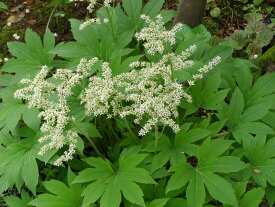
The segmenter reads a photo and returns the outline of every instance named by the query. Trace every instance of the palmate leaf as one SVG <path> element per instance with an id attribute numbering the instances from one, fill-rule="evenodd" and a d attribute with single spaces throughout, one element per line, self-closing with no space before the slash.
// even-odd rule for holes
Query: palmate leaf
<path id="1" fill-rule="evenodd" d="M 239 207 L 258 207 L 260 203 L 261 203 L 265 193 L 263 189 L 261 188 L 256 188 L 247 192 L 242 198 L 239 202 Z"/>
<path id="2" fill-rule="evenodd" d="M 145 206 L 143 198 L 143 193 L 140 187 L 135 183 L 154 184 L 155 182 L 146 170 L 142 168 L 137 167 L 143 160 L 147 156 L 143 154 L 131 154 L 124 157 L 122 153 L 119 159 L 118 169 L 114 169 L 114 168 L 110 162 L 101 158 L 88 158 L 84 160 L 94 168 L 88 168 L 80 172 L 78 176 L 75 178 L 74 183 L 83 183 L 92 181 L 84 190 L 82 194 L 84 197 L 83 206 L 88 206 L 93 203 L 100 199 L 100 206 L 105 207 L 118 207 L 122 201 L 121 194 L 125 197 L 124 198 L 134 204 L 141 206 Z"/>
<path id="3" fill-rule="evenodd" d="M 62 182 L 57 180 L 52 180 L 43 182 L 44 187 L 52 194 L 47 193 L 39 194 L 37 198 L 30 202 L 31 205 L 38 207 L 50 207 L 48 206 L 55 207 L 77 207 L 81 206 L 82 202 L 82 199 L 81 194 L 83 190 L 80 184 L 72 184 L 72 180 L 73 180 L 75 176 L 73 172 L 69 169 L 68 168 L 67 180 L 68 186 L 66 185 Z"/>
<path id="4" fill-rule="evenodd" d="M 28 188 L 30 189 L 33 194 L 36 194 L 36 188 L 38 184 L 39 173 L 37 164 L 36 159 L 40 159 L 42 161 L 47 162 L 53 155 L 57 151 L 53 150 L 43 156 L 38 155 L 38 152 L 41 147 L 41 143 L 37 143 L 37 136 L 31 137 L 34 132 L 28 128 L 24 128 L 19 131 L 19 136 L 27 136 L 29 133 L 29 138 L 21 139 L 23 140 L 13 142 L 6 147 L 2 147 L 0 150 L 0 191 L 1 193 L 14 186 L 14 183 L 19 191 L 22 186 L 25 183 Z M 26 134 L 26 135 L 23 134 L 24 129 Z"/>
<path id="5" fill-rule="evenodd" d="M 122 23 L 119 26 L 121 31 L 124 30 L 130 30 L 138 32 L 144 26 L 145 22 L 144 20 L 139 17 L 143 14 L 153 18 L 158 14 L 163 6 L 164 2 L 164 0 L 153 0 L 149 1 L 142 9 L 142 0 L 123 0 L 122 3 L 123 9 L 125 10 L 126 14 L 119 13 L 121 14 L 118 17 L 118 22 Z M 172 15 L 172 16 L 168 18 L 164 18 L 165 22 L 169 21 L 174 15 Z M 123 22 L 126 23 L 128 24 L 123 24 Z"/>
<path id="6" fill-rule="evenodd" d="M 70 67 L 77 65 L 77 64 L 81 58 L 88 58 L 97 57 L 105 61 L 109 61 L 113 58 L 118 54 L 122 56 L 128 55 L 133 50 L 125 47 L 132 41 L 133 31 L 124 32 L 123 34 L 119 34 L 115 33 L 115 37 L 113 37 L 113 33 L 104 25 L 99 25 L 95 24 L 87 27 L 83 30 L 79 30 L 79 25 L 84 22 L 74 19 L 70 19 L 72 33 L 75 40 L 74 42 L 70 42 L 58 44 L 56 48 L 50 50 L 50 54 L 55 54 L 66 59 L 75 64 L 73 65 L 69 63 Z"/>
<path id="7" fill-rule="evenodd" d="M 241 138 L 250 133 L 265 134 L 273 134 L 274 132 L 269 126 L 259 121 L 268 113 L 270 108 L 272 107 L 272 103 L 268 102 L 269 101 L 263 102 L 254 102 L 254 105 L 249 105 L 245 104 L 244 98 L 242 93 L 240 89 L 236 87 L 232 95 L 229 106 L 225 102 L 219 110 L 218 109 L 219 113 L 217 115 L 220 120 L 227 119 L 226 125 L 232 133 L 235 139 L 239 142 L 243 139 Z M 257 93 L 251 93 L 256 98 L 253 100 L 257 100 Z M 245 105 L 247 106 L 245 109 Z"/>
<path id="8" fill-rule="evenodd" d="M 263 187 L 266 187 L 267 183 L 267 182 L 274 186 L 275 186 L 275 154 L 274 150 L 275 142 L 275 138 L 272 138 L 267 141 L 266 142 L 266 137 L 263 135 L 258 135 L 254 137 L 252 135 L 248 135 L 242 141 L 243 148 L 245 157 L 249 160 L 250 166 L 249 168 L 245 170 L 244 174 L 247 178 L 251 176 L 254 180 L 256 182 Z"/>
<path id="9" fill-rule="evenodd" d="M 15 129 L 18 124 L 18 122 L 22 119 L 26 125 L 35 131 L 38 131 L 40 126 L 41 120 L 38 116 L 39 112 L 38 110 L 33 108 L 31 109 L 28 108 L 27 105 L 20 103 L 21 102 L 10 97 L 14 95 L 14 91 L 12 87 L 8 87 L 0 90 L 2 101 L 0 109 L 0 121 L 3 121 L 5 124 L 5 126 L 9 131 L 14 132 Z"/>
<path id="10" fill-rule="evenodd" d="M 192 104 L 185 104 L 185 108 L 187 105 L 187 109 L 186 116 L 195 112 L 201 107 L 207 110 L 215 110 L 219 108 L 219 105 L 224 99 L 226 97 L 229 90 L 228 89 L 218 90 L 219 86 L 220 88 L 221 79 L 220 75 L 221 74 L 217 73 L 209 77 L 204 85 L 202 85 L 202 82 L 198 82 L 195 86 L 190 89 L 190 95 L 192 95 L 193 100 Z"/>
<path id="11" fill-rule="evenodd" d="M 233 187 L 234 187 L 236 194 L 238 202 L 238 206 L 241 207 L 258 207 L 262 200 L 265 194 L 265 192 L 263 188 L 259 187 L 258 188 L 254 188 L 248 191 L 246 190 L 247 186 L 247 182 L 237 182 L 239 183 L 234 183 Z M 232 205 L 225 204 L 224 207 L 232 207 Z"/>
<path id="12" fill-rule="evenodd" d="M 52 54 L 48 54 L 48 51 L 54 47 L 55 43 L 55 39 L 52 33 L 48 29 L 45 33 L 43 43 L 40 38 L 36 33 L 29 29 L 27 29 L 25 36 L 26 43 L 18 42 L 8 42 L 9 51 L 12 55 L 16 57 L 16 59 L 12 59 L 4 65 L 1 69 L 1 71 L 12 73 L 17 73 L 12 79 L 12 84 L 19 82 L 22 78 L 31 77 L 35 76 L 37 72 L 41 70 L 41 66 L 46 65 L 51 67 L 53 61 L 54 55 Z"/>
<path id="13" fill-rule="evenodd" d="M 193 143 L 204 138 L 211 134 L 211 131 L 206 129 L 197 128 L 188 130 L 192 124 L 188 123 L 181 126 L 181 130 L 176 136 L 174 141 L 170 140 L 169 138 L 164 135 L 163 135 L 159 138 L 160 142 L 157 149 L 158 153 L 153 158 L 151 171 L 153 172 L 158 169 L 162 168 L 170 159 L 170 165 L 175 165 L 179 163 L 183 163 L 187 160 L 184 154 L 186 153 L 190 155 L 195 155 L 198 146 Z M 155 142 L 154 140 L 152 144 Z"/>
<path id="14" fill-rule="evenodd" d="M 183 187 L 187 184 L 187 189 L 186 194 L 188 206 L 193 207 L 201 207 L 205 200 L 205 187 L 211 196 L 215 199 L 220 201 L 225 204 L 229 204 L 233 206 L 237 206 L 237 200 L 232 187 L 230 183 L 219 175 L 216 173 L 224 173 L 237 172 L 243 169 L 247 166 L 237 158 L 232 156 L 221 156 L 231 145 L 233 141 L 219 140 L 212 140 L 208 139 L 199 147 L 197 156 L 198 162 L 198 166 L 194 167 L 187 163 L 179 164 L 171 167 L 169 171 L 174 172 L 168 182 L 166 191 L 169 192 Z"/>
<path id="15" fill-rule="evenodd" d="M 27 204 L 33 199 L 29 196 L 29 195 L 24 189 L 21 193 L 21 199 L 15 196 L 6 196 L 3 198 L 6 203 L 9 207 L 29 207 L 31 206 Z"/>

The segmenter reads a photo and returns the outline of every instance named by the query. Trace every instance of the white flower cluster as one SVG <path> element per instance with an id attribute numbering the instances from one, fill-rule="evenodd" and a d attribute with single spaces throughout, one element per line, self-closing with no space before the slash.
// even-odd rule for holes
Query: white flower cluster
<path id="1" fill-rule="evenodd" d="M 143 40 L 147 42 L 144 45 L 150 55 L 153 55 L 157 52 L 162 54 L 164 52 L 165 46 L 164 48 L 164 43 L 168 43 L 171 45 L 175 44 L 176 40 L 175 36 L 177 31 L 178 31 L 182 28 L 182 24 L 178 24 L 173 27 L 172 30 L 168 31 L 165 28 L 164 23 L 162 20 L 162 16 L 158 14 L 156 21 L 151 20 L 149 16 L 143 15 L 141 15 L 141 18 L 145 20 L 145 22 L 150 25 L 149 26 L 144 28 L 138 33 L 134 34 L 138 41 L 139 40 Z"/>
<path id="2" fill-rule="evenodd" d="M 88 7 L 87 8 L 90 13 L 92 13 L 94 10 L 94 8 L 97 2 L 97 0 L 70 0 L 70 2 L 83 1 L 88 1 L 89 3 Z M 111 4 L 112 0 L 104 0 L 103 6 L 106 7 L 110 7 L 110 2 Z"/>
<path id="3" fill-rule="evenodd" d="M 110 118 L 118 115 L 122 118 L 129 115 L 133 115 L 135 118 L 134 122 L 139 125 L 143 119 L 146 123 L 139 132 L 139 136 L 143 136 L 151 130 L 155 125 L 162 124 L 171 127 L 175 133 L 179 131 L 179 127 L 173 119 L 178 116 L 177 106 L 178 107 L 182 98 L 186 98 L 188 102 L 192 102 L 192 97 L 183 90 L 182 85 L 171 78 L 174 70 L 184 69 L 193 65 L 193 61 L 184 61 L 196 48 L 196 46 L 191 46 L 180 55 L 170 54 L 164 56 L 158 63 L 140 62 L 134 62 L 129 66 L 134 67 L 142 67 L 138 70 L 133 69 L 131 72 L 125 73 L 112 77 L 111 69 L 109 67 L 108 63 L 103 63 L 102 70 L 102 77 L 91 77 L 89 85 L 85 92 L 81 97 L 82 103 L 85 103 L 86 112 L 87 116 L 92 114 L 96 116 L 105 114 Z"/>
<path id="4" fill-rule="evenodd" d="M 100 18 L 94 18 L 90 19 L 86 21 L 79 26 L 79 30 L 82 30 L 86 27 L 94 23 L 99 24 L 103 23 L 107 23 L 110 21 L 106 18 L 105 17 L 102 21 Z"/>
<path id="5" fill-rule="evenodd" d="M 78 84 L 79 84 L 82 79 L 88 75 L 88 70 L 98 61 L 97 57 L 90 60 L 82 59 L 75 72 L 65 69 L 58 69 L 53 78 L 60 80 L 61 83 L 57 85 L 47 81 L 49 69 L 47 66 L 43 66 L 41 70 L 33 80 L 27 79 L 21 80 L 21 83 L 29 85 L 26 87 L 18 90 L 14 93 L 15 98 L 28 100 L 28 108 L 36 107 L 41 111 L 39 115 L 44 121 L 40 129 L 43 132 L 47 134 L 39 139 L 40 144 L 47 141 L 50 141 L 42 147 L 39 153 L 41 155 L 45 154 L 46 151 L 53 149 L 59 149 L 68 144 L 68 150 L 64 152 L 64 154 L 57 159 L 54 164 L 58 166 L 64 161 L 72 160 L 72 155 L 75 153 L 77 132 L 64 130 L 68 122 L 74 118 L 67 114 L 71 111 L 67 105 L 67 97 L 72 95 L 71 89 Z M 58 101 L 51 101 L 49 97 L 56 93 L 58 97 Z"/>
<path id="6" fill-rule="evenodd" d="M 215 66 L 220 63 L 221 59 L 221 58 L 222 57 L 218 56 L 216 57 L 206 65 L 205 65 L 202 67 L 198 69 L 198 72 L 200 73 L 195 74 L 192 76 L 192 80 L 188 80 L 188 84 L 191 86 L 194 85 L 196 80 L 198 79 L 202 79 L 204 77 L 204 73 L 207 73 L 215 67 L 213 66 Z"/>

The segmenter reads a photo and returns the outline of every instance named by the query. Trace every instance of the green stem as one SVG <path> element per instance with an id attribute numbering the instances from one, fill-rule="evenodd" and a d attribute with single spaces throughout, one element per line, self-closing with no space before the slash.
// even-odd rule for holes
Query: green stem
<path id="1" fill-rule="evenodd" d="M 113 137 L 118 141 L 119 141 L 119 137 L 118 136 L 115 132 L 110 121 L 112 120 L 108 119 L 106 121 L 109 129 L 111 130 L 113 136 L 111 137 Z"/>
<path id="2" fill-rule="evenodd" d="M 222 137 L 220 136 L 228 135 L 230 133 L 226 131 L 227 132 L 224 132 L 217 134 L 216 135 L 211 138 L 213 138 Z"/>
<path id="3" fill-rule="evenodd" d="M 164 132 L 166 125 L 164 125 L 160 135 L 159 137 L 161 137 Z"/>
<path id="4" fill-rule="evenodd" d="M 155 141 L 154 152 L 156 153 L 157 148 L 159 139 L 158 134 L 158 128 L 156 124 L 155 127 Z"/>
<path id="5" fill-rule="evenodd" d="M 174 74 L 174 70 L 172 62 L 170 60 L 171 73 L 171 77 L 173 83 L 175 81 Z"/>
<path id="6" fill-rule="evenodd" d="M 73 121 L 73 122 L 77 128 L 78 130 L 82 132 L 84 136 L 88 141 L 94 149 L 98 156 L 104 158 L 104 157 L 100 152 L 90 137 L 78 127 L 76 123 Z"/>
<path id="7" fill-rule="evenodd" d="M 115 35 L 114 30 L 112 16 L 113 16 L 113 12 L 112 10 L 112 15 L 110 15 L 109 8 L 106 7 L 107 12 L 111 27 L 112 34 L 114 41 L 115 39 Z"/>
<path id="8" fill-rule="evenodd" d="M 126 118 L 125 120 L 124 118 L 124 122 L 126 126 L 126 127 L 128 130 L 135 138 L 136 143 L 140 142 L 139 141 L 138 137 L 137 136 L 132 130 L 129 125 Z"/>

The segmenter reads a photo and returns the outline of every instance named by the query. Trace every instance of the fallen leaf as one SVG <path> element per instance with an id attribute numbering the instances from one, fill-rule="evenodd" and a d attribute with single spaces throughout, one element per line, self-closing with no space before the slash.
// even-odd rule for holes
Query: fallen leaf
<path id="1" fill-rule="evenodd" d="M 21 10 L 18 10 L 24 6 L 25 5 L 21 4 L 17 6 L 12 8 L 10 11 L 11 12 L 18 12 Z"/>
<path id="2" fill-rule="evenodd" d="M 31 19 L 27 21 L 29 22 L 28 23 L 32 25 L 36 23 L 37 21 L 35 19 Z"/>
<path id="3" fill-rule="evenodd" d="M 25 12 L 17 12 L 16 14 L 12 14 L 7 20 L 7 22 L 14 23 L 21 21 L 21 19 L 25 16 Z"/>

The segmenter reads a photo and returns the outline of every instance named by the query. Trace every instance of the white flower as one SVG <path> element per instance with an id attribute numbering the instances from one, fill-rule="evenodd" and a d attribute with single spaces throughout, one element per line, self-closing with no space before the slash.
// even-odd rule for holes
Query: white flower
<path id="1" fill-rule="evenodd" d="M 255 59 L 259 58 L 258 57 L 258 55 L 256 54 L 252 57 Z"/>
<path id="2" fill-rule="evenodd" d="M 136 124 L 140 124 L 141 120 L 146 120 L 145 124 L 139 132 L 140 137 L 146 134 L 156 125 L 161 124 L 166 125 L 171 127 L 175 133 L 179 131 L 179 127 L 173 118 L 178 116 L 177 108 L 180 103 L 182 98 L 186 98 L 188 102 L 192 102 L 192 97 L 185 92 L 180 84 L 171 78 L 172 74 L 172 67 L 170 63 L 179 65 L 174 68 L 176 70 L 184 68 L 191 65 L 192 61 L 185 61 L 189 64 L 185 64 L 179 60 L 181 56 L 177 56 L 174 54 L 169 54 L 156 63 L 144 62 L 134 62 L 130 64 L 133 67 L 141 67 L 141 70 L 135 70 L 112 77 L 111 70 L 108 63 L 103 63 L 102 68 L 102 77 L 91 77 L 88 87 L 81 96 L 82 101 L 85 105 L 87 115 L 106 115 L 110 118 L 116 116 L 123 118 L 129 115 L 136 117 L 134 121 Z M 164 82 L 159 82 L 160 78 Z"/>
<path id="3" fill-rule="evenodd" d="M 29 8 L 28 10 L 27 8 L 25 11 L 26 14 L 29 14 L 30 12 Z"/>
<path id="4" fill-rule="evenodd" d="M 170 45 L 174 45 L 176 41 L 176 40 L 175 36 L 177 31 L 178 31 L 182 28 L 182 24 L 178 24 L 173 27 L 172 30 L 168 31 L 166 29 L 164 26 L 161 15 L 158 15 L 156 21 L 151 20 L 149 16 L 143 15 L 141 15 L 140 19 L 144 19 L 147 24 L 149 24 L 148 27 L 143 28 L 140 32 L 135 34 L 135 36 L 139 41 L 141 40 L 145 41 L 144 47 L 147 49 L 149 54 L 153 56 L 156 52 L 162 54 L 164 51 L 164 47 L 165 49 L 164 43 L 169 43 Z"/>
<path id="5" fill-rule="evenodd" d="M 65 17 L 65 14 L 63 13 L 59 15 L 62 17 Z"/>
<path id="6" fill-rule="evenodd" d="M 67 125 L 70 120 L 74 120 L 74 118 L 69 116 L 70 109 L 67 104 L 67 97 L 72 95 L 72 88 L 81 82 L 81 80 L 89 74 L 88 72 L 97 61 L 97 57 L 90 60 L 82 59 L 75 72 L 65 69 L 58 69 L 53 78 L 61 80 L 58 85 L 48 82 L 47 78 L 49 70 L 48 66 L 43 66 L 40 71 L 33 80 L 27 79 L 22 79 L 20 83 L 29 85 L 24 88 L 17 90 L 14 95 L 15 98 L 27 100 L 29 108 L 35 107 L 40 110 L 39 117 L 41 117 L 44 122 L 41 126 L 40 130 L 46 134 L 39 139 L 40 144 L 49 140 L 50 141 L 41 148 L 39 154 L 41 155 L 45 154 L 48 150 L 55 149 L 59 149 L 68 144 L 69 149 L 61 156 L 56 160 L 55 165 L 60 165 L 63 161 L 67 161 L 73 157 L 71 156 L 75 153 L 77 132 L 65 130 Z M 55 93 L 59 99 L 55 101 L 48 98 Z"/>
<path id="7" fill-rule="evenodd" d="M 12 24 L 11 22 L 8 22 L 7 25 L 8 26 L 10 27 Z"/>
<path id="8" fill-rule="evenodd" d="M 90 13 L 92 13 L 94 10 L 94 8 L 97 2 L 97 0 L 85 0 L 88 1 L 89 3 L 89 4 L 87 8 Z M 114 0 L 104 0 L 103 5 L 105 7 L 110 7 L 110 3 Z M 79 2 L 84 1 L 84 0 L 70 0 L 70 2 L 71 2 L 81 1 Z"/>
<path id="9" fill-rule="evenodd" d="M 58 37 L 58 34 L 56 33 L 52 34 L 55 36 L 53 37 Z"/>
<path id="10" fill-rule="evenodd" d="M 111 4 L 112 0 L 104 0 L 104 6 L 106 7 L 110 7 L 110 2 Z"/>
<path id="11" fill-rule="evenodd" d="M 9 60 L 9 58 L 4 58 L 4 62 L 8 62 Z"/>
<path id="12" fill-rule="evenodd" d="M 192 77 L 194 81 L 197 79 L 202 79 L 204 77 L 204 73 L 207 73 L 215 67 L 213 66 L 215 66 L 220 63 L 221 59 L 221 58 L 222 57 L 218 56 L 216 57 L 206 65 L 205 65 L 202 67 L 198 69 L 199 74 L 198 72 L 198 74 L 194 74 Z"/>
<path id="13" fill-rule="evenodd" d="M 101 20 L 98 18 L 94 18 L 90 19 L 81 24 L 80 23 L 79 30 L 82 30 L 86 27 L 94 23 L 99 24 L 101 24 Z"/>
<path id="14" fill-rule="evenodd" d="M 189 85 L 190 86 L 196 85 L 195 84 L 193 80 L 189 80 L 187 81 Z"/>
<path id="15" fill-rule="evenodd" d="M 106 23 L 110 22 L 109 21 L 109 19 L 105 18 L 104 18 L 103 22 Z"/>
<path id="16" fill-rule="evenodd" d="M 21 39 L 20 38 L 19 34 L 18 36 L 17 34 L 14 38 L 17 40 Z"/>

